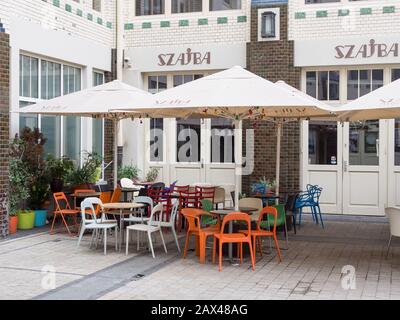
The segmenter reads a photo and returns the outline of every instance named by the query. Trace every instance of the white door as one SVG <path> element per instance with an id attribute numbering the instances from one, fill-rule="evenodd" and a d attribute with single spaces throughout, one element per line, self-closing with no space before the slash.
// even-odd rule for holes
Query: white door
<path id="1" fill-rule="evenodd" d="M 387 151 L 386 141 L 387 141 L 385 120 L 372 120 L 370 121 L 365 121 L 345 123 L 343 129 L 343 214 L 349 214 L 372 215 L 384 215 L 384 211 L 386 190 L 386 176 L 385 178 Z"/>

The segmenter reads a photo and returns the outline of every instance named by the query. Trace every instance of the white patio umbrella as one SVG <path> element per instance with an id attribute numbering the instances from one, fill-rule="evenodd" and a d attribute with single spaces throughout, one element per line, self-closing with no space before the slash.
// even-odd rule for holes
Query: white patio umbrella
<path id="1" fill-rule="evenodd" d="M 339 119 L 343 121 L 370 120 L 371 119 L 391 119 L 400 117 L 400 79 L 399 79 L 369 93 L 359 98 L 340 107 L 336 108 Z"/>
<path id="2" fill-rule="evenodd" d="M 112 119 L 114 123 L 114 187 L 117 183 L 117 141 L 118 137 L 117 133 L 119 120 L 126 118 L 131 118 L 143 116 L 140 112 L 131 113 L 117 112 L 109 111 L 113 108 L 121 108 L 131 106 L 138 108 L 142 106 L 148 106 L 154 103 L 153 95 L 147 92 L 119 81 L 119 79 L 108 83 L 49 100 L 45 100 L 33 105 L 28 106 L 20 109 L 19 113 L 32 114 L 54 115 L 77 116 Z"/>
<path id="3" fill-rule="evenodd" d="M 231 68 L 159 93 L 155 95 L 156 103 L 154 107 L 148 109 L 124 108 L 123 111 L 142 112 L 146 113 L 150 116 L 175 117 L 181 117 L 185 118 L 194 116 L 203 118 L 214 117 L 221 117 L 233 119 L 238 130 L 241 126 L 241 120 L 248 119 L 278 121 L 277 152 L 277 184 L 276 193 L 279 194 L 279 169 L 280 147 L 280 132 L 282 123 L 288 119 L 299 119 L 311 117 L 320 117 L 332 115 L 332 109 L 321 102 L 299 93 L 282 85 L 275 84 L 248 71 L 238 66 Z M 235 205 L 238 210 L 239 190 L 239 175 L 241 171 L 238 157 L 235 157 L 236 166 L 235 183 Z M 235 139 L 237 153 L 241 152 L 239 139 Z"/>

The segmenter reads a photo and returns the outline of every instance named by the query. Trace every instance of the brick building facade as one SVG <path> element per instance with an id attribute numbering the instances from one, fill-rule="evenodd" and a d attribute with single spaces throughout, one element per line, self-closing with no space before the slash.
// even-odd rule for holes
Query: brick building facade
<path id="1" fill-rule="evenodd" d="M 8 176 L 8 161 L 9 152 L 8 148 L 9 144 L 9 35 L 0 31 L 0 238 L 6 236 L 8 233 L 8 221 L 7 204 Z M 0 30 L 2 27 L 0 23 Z"/>
<path id="2" fill-rule="evenodd" d="M 273 82 L 282 80 L 299 89 L 300 85 L 301 69 L 294 67 L 294 42 L 288 40 L 288 7 L 286 3 L 278 4 L 270 4 L 261 1 L 253 5 L 251 10 L 250 41 L 247 45 L 247 69 L 252 72 Z M 244 193 L 249 194 L 251 184 L 264 176 L 268 179 L 274 179 L 276 167 L 276 126 L 274 123 L 265 121 L 245 121 L 244 125 L 244 129 L 255 129 L 254 138 L 254 142 L 255 146 L 254 153 L 255 164 L 253 174 L 243 177 L 242 182 L 242 189 Z M 300 182 L 300 128 L 297 122 L 287 123 L 283 126 L 282 136 L 280 189 L 285 191 L 298 190 Z M 280 24 L 280 35 L 279 40 L 273 41 L 259 41 L 258 36 L 259 32 L 258 28 L 259 10 L 266 8 L 280 8 L 280 14 L 279 20 Z"/>

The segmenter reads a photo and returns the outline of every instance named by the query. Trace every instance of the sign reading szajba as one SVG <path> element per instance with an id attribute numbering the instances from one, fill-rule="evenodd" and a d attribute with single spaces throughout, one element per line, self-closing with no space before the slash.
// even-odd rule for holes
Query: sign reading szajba
<path id="1" fill-rule="evenodd" d="M 173 71 L 178 70 L 210 70 L 225 69 L 237 65 L 245 67 L 246 63 L 246 44 L 244 43 L 219 45 L 219 44 L 210 43 L 202 45 L 178 46 L 158 47 L 136 48 L 128 49 L 125 54 L 131 58 L 133 68 L 145 72 Z"/>
<path id="2" fill-rule="evenodd" d="M 392 37 L 372 37 L 367 38 L 347 38 L 331 39 L 315 40 L 295 41 L 295 66 L 318 66 L 341 65 L 376 64 L 399 63 L 400 50 L 400 38 Z"/>

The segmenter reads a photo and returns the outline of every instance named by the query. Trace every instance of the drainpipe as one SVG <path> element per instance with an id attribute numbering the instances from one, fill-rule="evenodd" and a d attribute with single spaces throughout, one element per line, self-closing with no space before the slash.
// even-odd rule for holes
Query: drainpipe
<path id="1" fill-rule="evenodd" d="M 116 0 L 116 41 L 117 61 L 116 72 L 117 80 L 123 81 L 123 71 L 124 37 L 124 30 L 123 11 L 124 13 L 123 4 L 124 0 Z M 118 176 L 117 178 L 118 163 L 117 161 L 118 157 L 117 153 L 118 151 L 118 146 L 123 146 L 122 131 L 122 121 L 114 120 L 114 189 L 117 185 Z"/>

